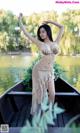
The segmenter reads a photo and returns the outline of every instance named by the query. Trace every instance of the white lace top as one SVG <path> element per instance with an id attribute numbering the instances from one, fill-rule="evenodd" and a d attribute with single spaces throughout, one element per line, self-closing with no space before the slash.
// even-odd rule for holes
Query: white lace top
<path id="1" fill-rule="evenodd" d="M 58 44 L 54 43 L 54 44 L 49 46 L 48 44 L 44 44 L 41 48 L 42 57 L 39 62 L 38 61 L 36 65 L 38 66 L 36 66 L 38 70 L 48 70 L 52 71 L 53 69 L 53 64 L 55 60 L 55 54 L 56 56 L 59 52 L 59 48 Z"/>

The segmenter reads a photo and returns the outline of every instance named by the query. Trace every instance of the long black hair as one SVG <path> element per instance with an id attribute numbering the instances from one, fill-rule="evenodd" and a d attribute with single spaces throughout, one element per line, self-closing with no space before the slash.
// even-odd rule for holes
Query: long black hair
<path id="1" fill-rule="evenodd" d="M 39 40 L 43 42 L 44 42 L 44 39 L 41 39 L 40 34 L 40 29 L 43 28 L 45 29 L 50 40 L 51 41 L 53 41 L 52 34 L 52 32 L 50 26 L 46 24 L 41 25 L 38 29 L 37 34 Z"/>

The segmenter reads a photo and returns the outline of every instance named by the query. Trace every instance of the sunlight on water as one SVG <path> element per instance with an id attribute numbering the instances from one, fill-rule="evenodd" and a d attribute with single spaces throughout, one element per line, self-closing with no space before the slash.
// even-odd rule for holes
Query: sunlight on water
<path id="1" fill-rule="evenodd" d="M 31 62 L 33 58 L 32 56 L 15 55 L 14 56 L 6 55 L 8 56 L 0 56 L 0 94 L 1 94 L 10 87 L 14 85 L 16 83 L 23 79 L 25 71 L 26 71 L 26 67 L 28 67 Z M 80 57 L 71 57 L 65 56 L 61 57 L 63 56 L 59 56 L 56 58 L 56 62 L 58 63 L 67 71 L 66 74 L 68 78 L 68 82 L 72 85 L 79 91 L 80 91 Z"/>
<path id="2" fill-rule="evenodd" d="M 27 56 L 17 55 L 12 56 L 14 55 L 11 56 L 9 55 L 5 56 L 0 56 L 0 67 L 2 68 L 6 67 L 4 68 L 11 67 L 25 67 L 29 65 L 27 64 L 29 64 L 31 60 L 31 56 Z"/>
<path id="3" fill-rule="evenodd" d="M 56 61 L 67 71 L 66 74 L 68 78 L 68 82 L 72 85 L 79 91 L 80 91 L 80 57 L 76 57 L 72 56 L 74 57 L 62 56 L 61 58 L 59 55 Z"/>

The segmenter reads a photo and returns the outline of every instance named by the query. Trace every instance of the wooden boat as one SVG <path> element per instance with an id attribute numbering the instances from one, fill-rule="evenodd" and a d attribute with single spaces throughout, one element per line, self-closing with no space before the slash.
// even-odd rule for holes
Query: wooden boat
<path id="1" fill-rule="evenodd" d="M 4 93 L 0 98 L 0 124 L 9 124 L 10 129 L 10 133 L 14 133 L 15 130 L 15 133 L 19 133 L 22 126 L 23 127 L 25 124 L 25 120 L 29 118 L 30 110 L 31 106 L 32 94 L 33 93 L 24 91 L 26 86 L 24 85 L 23 81 L 21 81 L 11 88 Z M 65 111 L 65 112 L 58 115 L 57 114 L 57 119 L 55 121 L 55 126 L 53 127 L 50 126 L 49 129 L 49 133 L 53 133 L 53 129 L 54 131 L 54 133 L 58 133 L 58 129 L 60 133 L 70 119 L 78 114 L 80 114 L 80 93 L 73 87 L 67 82 L 61 78 L 59 78 L 55 81 L 56 97 L 55 102 L 58 102 L 58 106 L 66 110 Z M 80 125 L 80 118 L 78 118 L 77 121 L 74 122 L 79 125 Z M 71 129 L 68 130 L 71 131 Z"/>

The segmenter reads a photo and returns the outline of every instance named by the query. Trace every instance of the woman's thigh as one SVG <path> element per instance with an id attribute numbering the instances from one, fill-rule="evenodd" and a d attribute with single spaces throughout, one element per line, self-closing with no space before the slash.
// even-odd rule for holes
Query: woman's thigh
<path id="1" fill-rule="evenodd" d="M 51 77 L 49 77 L 48 82 L 48 87 L 49 99 L 50 101 L 54 102 L 55 96 L 55 86 L 54 79 Z"/>

